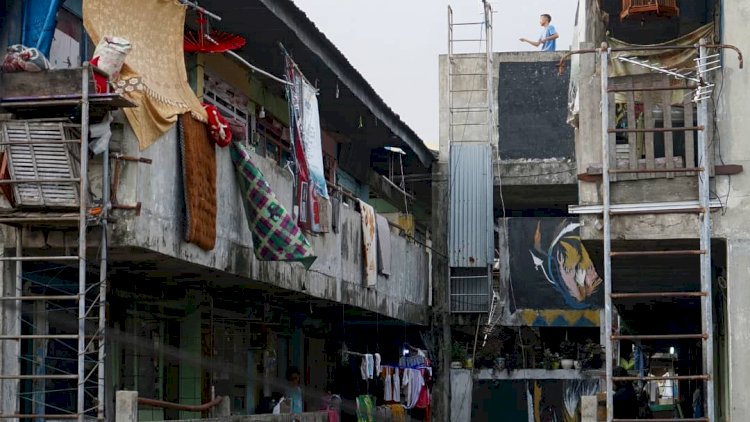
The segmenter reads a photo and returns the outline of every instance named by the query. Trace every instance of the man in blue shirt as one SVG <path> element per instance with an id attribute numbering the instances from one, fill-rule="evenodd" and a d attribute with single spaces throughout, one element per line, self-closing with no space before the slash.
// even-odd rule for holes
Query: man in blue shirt
<path id="1" fill-rule="evenodd" d="M 540 17 L 540 24 L 544 29 L 538 41 L 533 41 L 526 38 L 520 38 L 520 41 L 533 45 L 535 47 L 541 46 L 541 51 L 556 51 L 556 40 L 559 36 L 556 31 L 553 25 L 551 25 L 551 16 L 548 14 L 542 14 Z"/>

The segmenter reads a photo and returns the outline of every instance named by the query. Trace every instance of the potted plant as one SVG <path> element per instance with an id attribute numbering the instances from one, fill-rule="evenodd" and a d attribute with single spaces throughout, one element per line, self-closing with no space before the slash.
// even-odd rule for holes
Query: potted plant
<path id="1" fill-rule="evenodd" d="M 599 343 L 594 343 L 591 339 L 587 339 L 585 343 L 581 347 L 580 352 L 581 366 L 585 369 L 598 369 L 602 367 L 603 361 L 602 356 L 603 352 L 603 348 Z"/>
<path id="2" fill-rule="evenodd" d="M 458 342 L 454 342 L 452 346 L 451 353 L 451 368 L 456 369 L 460 369 L 463 367 L 463 363 L 466 359 L 468 354 L 467 350 L 465 346 Z"/>
<path id="3" fill-rule="evenodd" d="M 556 353 L 552 353 L 550 349 L 545 349 L 544 354 L 544 369 L 551 370 L 555 370 L 560 368 L 560 356 Z"/>
<path id="4" fill-rule="evenodd" d="M 574 361 L 577 356 L 577 345 L 567 339 L 567 334 L 566 339 L 560 343 L 559 347 L 559 351 L 561 359 L 561 365 L 563 369 L 572 369 L 574 365 Z"/>
<path id="5" fill-rule="evenodd" d="M 483 368 L 494 368 L 503 369 L 505 360 L 502 354 L 503 348 L 503 343 L 501 339 L 497 338 L 490 338 L 478 353 L 476 365 Z"/>

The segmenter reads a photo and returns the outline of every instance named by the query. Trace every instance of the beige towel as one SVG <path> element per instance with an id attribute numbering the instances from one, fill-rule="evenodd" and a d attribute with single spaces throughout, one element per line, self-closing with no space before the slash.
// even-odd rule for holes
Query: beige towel
<path id="1" fill-rule="evenodd" d="M 367 287 L 371 287 L 375 285 L 377 281 L 377 244 L 376 215 L 373 207 L 360 200 L 359 202 L 362 224 L 363 256 L 364 273 L 363 274 L 363 284 Z"/>
<path id="2" fill-rule="evenodd" d="M 208 117 L 188 83 L 183 50 L 183 42 L 186 7 L 175 0 L 83 0 L 84 25 L 95 45 L 105 36 L 115 36 L 124 38 L 130 41 L 132 48 L 116 84 L 116 90 L 137 104 L 136 108 L 125 108 L 125 113 L 139 141 L 140 148 L 144 149 L 151 145 L 176 123 L 178 115 L 189 112 L 198 120 L 206 122 Z"/>

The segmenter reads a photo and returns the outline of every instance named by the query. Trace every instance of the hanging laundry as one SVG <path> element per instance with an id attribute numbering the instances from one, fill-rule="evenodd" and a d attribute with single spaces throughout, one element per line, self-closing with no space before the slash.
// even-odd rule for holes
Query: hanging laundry
<path id="1" fill-rule="evenodd" d="M 245 211 L 249 227 L 253 235 L 254 253 L 259 260 L 272 261 L 299 261 L 308 269 L 316 258 L 313 254 L 312 247 L 290 215 L 276 197 L 263 175 L 250 159 L 250 153 L 244 145 L 235 142 L 231 144 L 230 155 L 237 171 L 239 182 L 243 195 Z"/>
<path id="2" fill-rule="evenodd" d="M 383 216 L 378 214 L 377 217 L 377 256 L 378 272 L 386 276 L 391 275 L 391 249 L 390 226 L 388 220 Z"/>
<path id="3" fill-rule="evenodd" d="M 391 410 L 392 420 L 394 422 L 406 422 L 406 414 L 404 406 L 400 404 L 392 404 L 394 405 L 390 405 Z"/>
<path id="4" fill-rule="evenodd" d="M 404 370 L 402 385 L 405 389 L 406 397 L 406 408 L 409 409 L 414 408 L 419 399 L 422 388 L 424 385 L 424 381 L 421 370 L 408 368 Z"/>
<path id="5" fill-rule="evenodd" d="M 208 104 L 202 104 L 207 113 L 208 119 L 209 129 L 212 141 L 221 148 L 228 146 L 232 139 L 232 132 L 226 119 L 221 115 L 219 111 L 215 106 Z"/>
<path id="6" fill-rule="evenodd" d="M 336 191 L 331 197 L 330 208 L 331 206 L 331 226 L 334 233 L 339 233 L 340 229 L 340 211 L 342 200 L 342 195 L 340 191 Z"/>
<path id="7" fill-rule="evenodd" d="M 401 402 L 401 387 L 400 368 L 394 368 L 393 379 L 393 389 L 392 400 L 396 402 Z"/>
<path id="8" fill-rule="evenodd" d="M 181 162 L 185 210 L 185 240 L 196 245 L 205 250 L 211 250 L 215 247 L 217 206 L 216 193 L 216 161 L 214 145 L 209 141 L 206 125 L 196 119 L 190 114 L 186 113 L 179 117 L 178 132 L 178 138 Z"/>
<path id="9" fill-rule="evenodd" d="M 379 353 L 375 353 L 374 356 L 374 360 L 375 370 L 374 375 L 379 377 L 382 371 L 381 362 L 381 356 Z"/>
<path id="10" fill-rule="evenodd" d="M 393 368 L 386 367 L 383 372 L 384 376 L 384 394 L 383 398 L 385 402 L 393 401 Z"/>
<path id="11" fill-rule="evenodd" d="M 115 85 L 115 91 L 136 103 L 137 107 L 123 109 L 138 139 L 141 151 L 150 146 L 176 123 L 179 115 L 190 112 L 198 121 L 207 123 L 207 115 L 188 83 L 183 47 L 186 6 L 172 0 L 129 0 L 126 5 L 119 0 L 83 0 L 83 19 L 85 28 L 94 43 L 98 44 L 106 34 L 113 34 L 129 40 L 133 47 Z"/>
<path id="12" fill-rule="evenodd" d="M 375 413 L 375 408 L 374 397 L 367 395 L 362 395 L 357 397 L 356 401 L 357 411 L 356 409 L 357 417 L 357 422 L 376 422 Z"/>
<path id="13" fill-rule="evenodd" d="M 365 356 L 367 368 L 367 378 L 369 379 L 373 379 L 374 375 L 374 356 L 371 354 L 366 354 Z"/>
<path id="14" fill-rule="evenodd" d="M 373 287 L 377 281 L 377 272 L 376 219 L 374 208 L 361 200 L 359 201 L 362 227 L 363 255 L 364 270 L 363 277 L 365 287 Z"/>
<path id="15" fill-rule="evenodd" d="M 366 356 L 362 356 L 361 362 L 360 365 L 360 373 L 363 380 L 367 380 L 369 377 L 368 365 L 368 361 Z"/>

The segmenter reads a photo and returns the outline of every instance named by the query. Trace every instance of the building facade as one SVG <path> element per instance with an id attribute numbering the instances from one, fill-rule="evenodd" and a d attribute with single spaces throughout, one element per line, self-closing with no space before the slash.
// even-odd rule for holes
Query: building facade
<path id="1" fill-rule="evenodd" d="M 230 123 L 235 142 L 245 147 L 254 171 L 290 216 L 300 216 L 294 159 L 293 126 L 286 92 L 284 51 L 317 94 L 323 173 L 330 198 L 319 201 L 317 228 L 303 232 L 315 258 L 313 264 L 260 258 L 245 188 L 229 148 L 210 147 L 204 155 L 185 148 L 187 125 L 161 122 L 166 128 L 145 149 L 138 124 L 117 106 L 103 105 L 104 97 L 140 113 L 126 95 L 89 93 L 88 117 L 97 122 L 103 111 L 113 111 L 108 159 L 92 153 L 87 161 L 70 151 L 73 164 L 89 161 L 75 180 L 86 179 L 89 193 L 81 196 L 85 225 L 76 217 L 79 207 L 24 206 L 14 190 L 3 209 L 3 299 L 0 377 L 0 406 L 3 417 L 113 418 L 116 391 L 135 390 L 141 398 L 177 404 L 183 408 L 139 403 L 140 420 L 190 419 L 208 415 L 210 404 L 222 396 L 235 416 L 259 413 L 285 390 L 288 369 L 298 367 L 306 411 L 321 410 L 321 400 L 332 392 L 344 398 L 343 412 L 353 413 L 355 396 L 374 392 L 373 381 L 361 380 L 359 355 L 379 353 L 383 364 L 397 365 L 405 345 L 424 349 L 431 297 L 431 192 L 424 182 L 410 180 L 410 175 L 429 173 L 434 158 L 420 138 L 393 112 L 349 62 L 292 2 L 256 1 L 237 6 L 228 0 L 200 3 L 222 21 L 212 21 L 212 27 L 244 37 L 246 45 L 235 53 L 187 53 L 163 66 L 184 67 L 185 84 L 199 101 L 215 106 Z M 49 57 L 55 69 L 36 73 L 4 74 L 0 87 L 4 129 L 19 123 L 35 129 L 40 119 L 81 131 L 81 121 L 66 118 L 82 113 L 81 64 L 91 58 L 95 45 L 84 41 L 103 17 L 91 3 L 68 0 L 52 14 L 58 19 Z M 3 4 L 2 47 L 21 42 L 22 2 Z M 186 15 L 176 32 L 194 31 L 193 20 L 207 16 L 164 1 Z M 369 271 L 365 243 L 378 248 L 378 267 Z M 189 238 L 190 226 L 214 239 L 209 247 Z M 149 31 L 168 31 L 166 22 L 144 23 Z M 378 224 L 363 225 L 363 214 L 370 209 Z M 12 158 L 8 135 L 3 134 L 4 153 Z M 203 219 L 205 208 L 213 206 L 214 221 Z M 56 102 L 50 92 L 79 100 Z M 48 223 L 67 214 L 68 226 Z M 144 42 L 132 48 L 158 49 Z M 74 255 L 73 264 L 59 257 Z"/>

